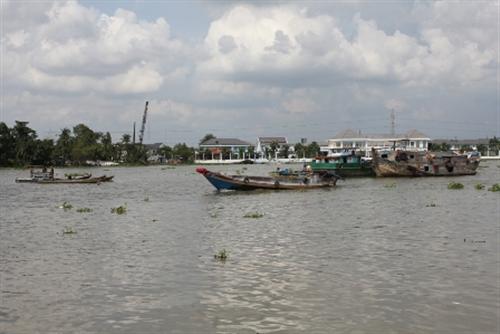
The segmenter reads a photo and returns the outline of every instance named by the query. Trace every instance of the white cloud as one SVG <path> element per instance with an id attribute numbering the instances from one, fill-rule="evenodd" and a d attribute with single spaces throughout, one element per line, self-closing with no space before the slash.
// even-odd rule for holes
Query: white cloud
<path id="1" fill-rule="evenodd" d="M 203 72 L 235 79 L 266 81 L 271 74 L 282 75 L 283 73 L 299 82 L 304 73 L 313 72 L 320 77 L 318 82 L 324 81 L 321 77 L 331 77 L 338 75 L 345 79 L 360 80 L 377 79 L 389 81 L 397 81 L 404 85 L 423 85 L 458 82 L 463 85 L 482 79 L 487 75 L 488 67 L 495 58 L 492 46 L 482 50 L 474 40 L 459 40 L 456 34 L 449 34 L 438 28 L 426 27 L 422 31 L 420 36 L 410 36 L 399 31 L 389 34 L 380 29 L 374 21 L 365 21 L 357 14 L 353 19 L 356 34 L 350 39 L 346 36 L 333 18 L 326 15 L 310 16 L 307 10 L 293 6 L 279 6 L 268 8 L 239 5 L 231 9 L 219 19 L 212 23 L 205 41 L 210 57 L 199 69 Z M 438 2 L 434 7 L 428 8 L 430 16 L 439 16 L 435 12 L 445 11 Z M 467 38 L 473 38 L 478 28 L 472 21 L 473 27 L 465 29 Z M 221 40 L 230 36 L 231 48 L 220 49 Z M 491 25 L 495 16 L 485 14 L 482 9 L 477 16 L 488 19 Z M 446 23 L 446 30 L 455 31 L 450 27 L 451 23 Z M 478 27 L 486 25 L 482 21 Z M 307 86 L 311 83 L 305 80 Z"/>
<path id="2" fill-rule="evenodd" d="M 78 92 L 98 91 L 104 93 L 121 94 L 151 92 L 158 91 L 163 81 L 163 76 L 167 77 L 178 72 L 179 63 L 176 59 L 186 53 L 184 45 L 180 42 L 171 38 L 169 25 L 162 17 L 153 22 L 140 21 L 135 13 L 120 9 L 112 16 L 99 13 L 94 9 L 87 8 L 74 1 L 67 2 L 56 2 L 45 11 L 45 21 L 38 26 L 31 27 L 30 31 L 18 30 L 5 33 L 8 43 L 3 55 L 5 63 L 13 66 L 5 66 L 6 85 L 23 85 L 40 90 Z"/>
<path id="3" fill-rule="evenodd" d="M 86 122 L 97 128 L 120 126 L 129 130 L 133 121 L 139 121 L 144 100 L 151 100 L 152 127 L 186 127 L 188 135 L 209 127 L 223 129 L 218 135 L 240 134 L 233 124 L 243 124 L 252 138 L 256 132 L 263 135 L 290 122 L 297 122 L 297 135 L 311 137 L 319 134 L 307 127 L 307 123 L 340 120 L 356 122 L 357 117 L 388 119 L 388 109 L 405 110 L 406 117 L 467 120 L 472 109 L 477 117 L 492 119 L 496 110 L 496 86 L 498 62 L 498 3 L 493 1 L 475 2 L 417 2 L 413 4 L 384 4 L 381 8 L 361 2 L 355 4 L 278 2 L 247 5 L 242 3 L 216 4 L 216 13 L 201 43 L 176 39 L 176 31 L 166 18 L 146 20 L 137 12 L 118 8 L 107 13 L 75 1 L 33 2 L 3 1 L 2 6 L 2 73 L 4 106 L 2 120 L 28 119 L 44 127 L 72 126 L 76 122 Z M 401 16 L 388 18 L 384 10 L 392 8 Z M 326 127 L 320 140 L 340 129 Z"/>

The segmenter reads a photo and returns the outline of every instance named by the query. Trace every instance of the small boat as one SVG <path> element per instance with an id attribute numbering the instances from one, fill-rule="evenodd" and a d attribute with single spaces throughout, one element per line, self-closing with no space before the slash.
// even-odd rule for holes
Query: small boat
<path id="1" fill-rule="evenodd" d="M 299 179 L 280 180 L 272 177 L 237 175 L 227 175 L 217 172 L 212 172 L 203 167 L 199 167 L 195 170 L 201 174 L 218 190 L 224 189 L 233 190 L 276 189 L 277 190 L 308 189 L 315 188 L 334 187 L 339 177 L 332 173 L 314 174 L 310 176 Z"/>
<path id="2" fill-rule="evenodd" d="M 311 162 L 310 166 L 313 172 L 317 172 L 332 171 L 342 177 L 355 177 L 376 176 L 372 168 L 371 161 L 365 160 L 360 156 L 355 154 L 343 154 L 335 157 L 325 156 L 318 157 Z"/>
<path id="3" fill-rule="evenodd" d="M 76 180 L 77 179 L 87 179 L 91 177 L 93 175 L 89 173 L 71 173 L 69 174 L 65 174 L 65 178 L 68 179 Z"/>
<path id="4" fill-rule="evenodd" d="M 50 184 L 93 184 L 112 181 L 114 176 L 107 176 L 105 175 L 97 177 L 91 177 L 91 174 L 87 173 L 83 174 L 69 174 L 64 178 L 58 178 L 54 177 L 54 171 L 52 167 L 49 172 L 45 166 L 42 171 L 37 171 L 32 168 L 30 172 L 30 177 L 22 178 L 16 178 L 15 183 L 27 183 Z"/>
<path id="5" fill-rule="evenodd" d="M 82 179 L 54 178 L 50 179 L 30 178 L 16 178 L 15 182 L 20 183 L 26 183 L 49 184 L 96 184 L 104 182 L 111 182 L 114 176 L 110 176 L 102 175 L 104 176 L 86 178 Z"/>
<path id="6" fill-rule="evenodd" d="M 401 150 L 392 151 L 380 154 L 376 150 L 372 149 L 373 162 L 373 169 L 377 176 L 387 177 L 410 176 L 447 176 L 474 175 L 479 165 L 480 159 L 478 155 L 457 155 L 453 153 L 443 152 L 420 152 Z"/>
<path id="7" fill-rule="evenodd" d="M 296 179 L 303 178 L 308 176 L 312 173 L 303 170 L 299 171 L 294 170 L 287 168 L 281 169 L 279 168 L 275 171 L 269 172 L 269 175 L 274 178 L 286 180 L 289 179 Z"/>

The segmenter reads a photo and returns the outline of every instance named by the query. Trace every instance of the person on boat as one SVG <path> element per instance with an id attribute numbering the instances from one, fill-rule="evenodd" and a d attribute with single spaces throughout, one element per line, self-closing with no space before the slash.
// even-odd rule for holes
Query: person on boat
<path id="1" fill-rule="evenodd" d="M 55 168 L 51 167 L 50 174 L 50 178 L 53 179 L 54 177 L 54 169 Z"/>

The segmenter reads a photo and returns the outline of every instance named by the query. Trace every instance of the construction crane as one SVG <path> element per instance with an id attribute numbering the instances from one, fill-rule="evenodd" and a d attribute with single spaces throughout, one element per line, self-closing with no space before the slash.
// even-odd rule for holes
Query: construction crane
<path id="1" fill-rule="evenodd" d="M 139 135 L 139 144 L 142 145 L 144 136 L 146 120 L 147 116 L 148 104 L 150 102 L 146 101 L 145 106 L 144 113 L 143 115 L 141 129 Z"/>

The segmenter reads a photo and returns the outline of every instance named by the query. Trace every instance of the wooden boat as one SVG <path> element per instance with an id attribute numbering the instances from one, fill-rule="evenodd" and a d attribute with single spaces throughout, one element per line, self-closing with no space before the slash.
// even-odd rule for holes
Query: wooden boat
<path id="1" fill-rule="evenodd" d="M 74 179 L 72 180 L 81 179 L 87 179 L 91 177 L 93 175 L 89 173 L 74 173 L 72 174 L 65 174 L 66 179 Z"/>
<path id="2" fill-rule="evenodd" d="M 96 184 L 104 182 L 111 182 L 114 176 L 109 176 L 103 175 L 103 176 L 87 178 L 83 179 L 63 179 L 59 178 L 47 179 L 23 178 L 17 178 L 15 181 L 18 183 L 26 183 L 49 184 Z"/>
<path id="3" fill-rule="evenodd" d="M 200 167 L 195 170 L 201 174 L 218 190 L 224 189 L 233 190 L 275 189 L 276 190 L 309 189 L 314 188 L 335 187 L 338 177 L 330 173 L 316 174 L 300 179 L 281 180 L 272 177 L 237 175 L 227 175 L 217 172 L 212 172 L 202 167 Z"/>
<path id="4" fill-rule="evenodd" d="M 340 156 L 330 157 L 326 156 L 318 157 L 311 162 L 310 165 L 313 172 L 319 172 L 332 171 L 342 177 L 355 177 L 376 176 L 372 168 L 371 161 L 363 160 L 361 156 L 354 154 L 345 154 Z"/>
<path id="5" fill-rule="evenodd" d="M 376 150 L 372 150 L 373 161 L 372 162 L 373 168 L 376 175 L 384 177 L 413 176 L 446 176 L 475 175 L 481 159 L 477 156 L 457 155 L 452 153 L 444 152 L 418 152 L 402 150 L 392 151 L 388 153 L 380 154 Z"/>
<path id="6" fill-rule="evenodd" d="M 285 180 L 292 179 L 298 179 L 310 176 L 312 174 L 311 172 L 303 171 L 304 170 L 299 171 L 286 168 L 282 169 L 278 169 L 275 171 L 269 172 L 269 175 L 274 178 L 279 179 Z"/>
<path id="7" fill-rule="evenodd" d="M 42 171 L 37 171 L 32 168 L 30 172 L 30 177 L 24 178 L 16 178 L 15 182 L 20 183 L 27 183 L 50 184 L 93 184 L 112 181 L 114 176 L 107 176 L 105 175 L 97 177 L 91 177 L 91 174 L 87 173 L 79 175 L 69 175 L 65 178 L 58 178 L 54 177 L 54 171 L 52 167 L 49 172 L 45 166 Z"/>

